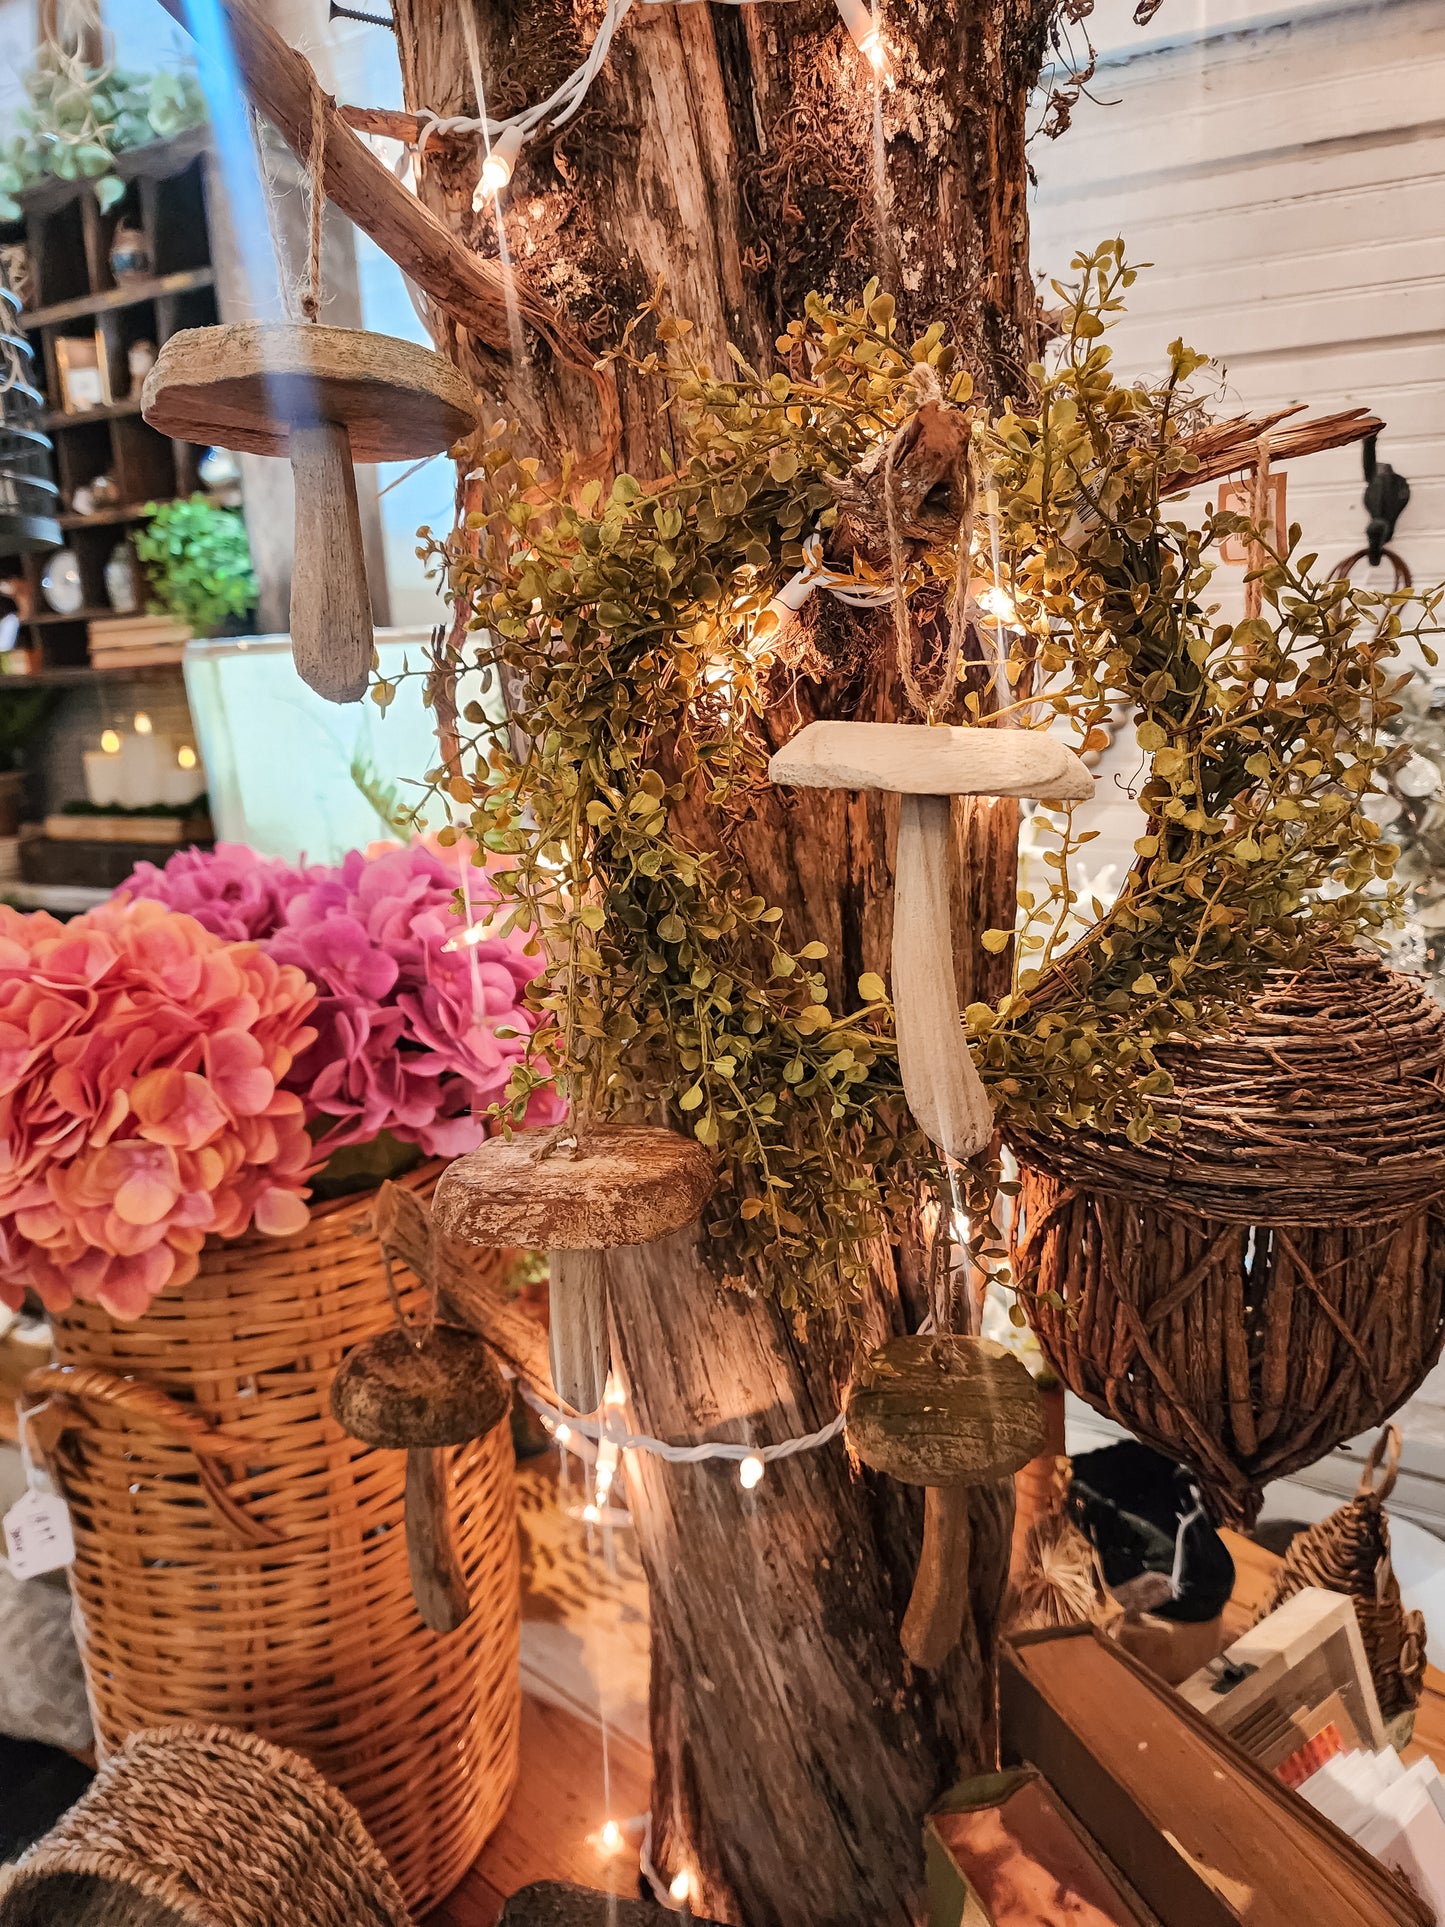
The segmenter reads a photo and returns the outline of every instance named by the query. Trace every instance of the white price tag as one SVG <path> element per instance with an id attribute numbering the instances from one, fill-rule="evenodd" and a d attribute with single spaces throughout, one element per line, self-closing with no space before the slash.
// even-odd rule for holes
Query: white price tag
<path id="1" fill-rule="evenodd" d="M 3 1527 L 7 1559 L 14 1579 L 25 1580 L 70 1565 L 76 1555 L 72 1528 L 65 1502 L 59 1495 L 32 1488 L 22 1495 L 4 1516 Z"/>

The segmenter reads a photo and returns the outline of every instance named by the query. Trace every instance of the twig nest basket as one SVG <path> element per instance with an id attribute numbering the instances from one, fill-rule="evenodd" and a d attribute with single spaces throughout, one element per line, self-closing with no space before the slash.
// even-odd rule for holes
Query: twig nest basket
<path id="1" fill-rule="evenodd" d="M 1341 1440 L 1376 1425 L 1416 1390 L 1439 1354 L 1445 1330 L 1445 1227 L 1436 1205 L 1445 1182 L 1445 1013 L 1421 987 L 1362 951 L 1334 951 L 1304 973 L 1276 973 L 1230 1031 L 1196 1046 L 1164 1047 L 1159 1058 L 1173 1074 L 1179 1130 L 1139 1144 L 1093 1130 L 1014 1138 L 1023 1181 L 1014 1231 L 1014 1270 L 1043 1346 L 1067 1387 L 1149 1444 L 1194 1468 L 1219 1519 L 1248 1526 L 1257 1512 L 1264 1483 L 1317 1460 Z"/>
<path id="2" fill-rule="evenodd" d="M 1405 1609 L 1391 1557 L 1389 1525 L 1383 1506 L 1395 1486 L 1401 1453 L 1401 1434 L 1391 1425 L 1376 1440 L 1367 1459 L 1356 1495 L 1322 1521 L 1305 1529 L 1292 1542 L 1257 1617 L 1266 1618 L 1302 1589 L 1313 1586 L 1352 1597 L 1382 1716 L 1392 1728 L 1391 1741 L 1401 1747 L 1407 1744 L 1426 1675 L 1425 1625 L 1422 1613 Z M 1377 1485 L 1382 1455 L 1386 1463 Z"/>
<path id="3" fill-rule="evenodd" d="M 354 1809 L 306 1760 L 256 1737 L 219 1726 L 190 1723 L 136 1733 L 105 1763 L 91 1787 L 0 1885 L 0 1927 L 54 1927 L 92 1920 L 132 1927 L 412 1927 L 402 1893 Z"/>

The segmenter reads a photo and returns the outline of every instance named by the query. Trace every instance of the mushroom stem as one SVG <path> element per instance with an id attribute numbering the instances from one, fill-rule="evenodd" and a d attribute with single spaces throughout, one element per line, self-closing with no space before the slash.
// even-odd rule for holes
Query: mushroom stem
<path id="1" fill-rule="evenodd" d="M 294 559 L 289 610 L 293 658 L 301 678 L 322 697 L 339 704 L 360 701 L 365 692 L 373 658 L 374 634 L 350 439 L 344 425 L 326 421 L 291 427 L 290 457 L 295 487 Z"/>
<path id="2" fill-rule="evenodd" d="M 929 1487 L 925 1489 L 924 1537 L 913 1588 L 901 1629 L 901 1643 L 912 1663 L 925 1670 L 937 1670 L 959 1642 L 969 1597 L 969 1565 L 971 1542 L 969 1491 L 965 1486 Z"/>
<path id="3" fill-rule="evenodd" d="M 469 1590 L 452 1535 L 447 1484 L 447 1460 L 444 1448 L 409 1447 L 407 1453 L 404 1518 L 409 1570 L 414 1599 L 421 1619 L 431 1630 L 444 1634 L 455 1630 L 466 1620 L 472 1608 Z"/>
<path id="4" fill-rule="evenodd" d="M 552 1380 L 561 1398 L 579 1414 L 592 1415 L 602 1403 L 610 1364 L 606 1261 L 602 1250 L 553 1250 L 549 1254 L 549 1341 Z"/>
<path id="5" fill-rule="evenodd" d="M 963 1032 L 953 960 L 949 867 L 952 800 L 947 796 L 905 794 L 901 796 L 895 875 L 892 987 L 900 1076 L 908 1103 L 919 1128 L 945 1153 L 958 1161 L 973 1157 L 988 1144 L 994 1129 L 993 1108 L 976 1069 Z"/>

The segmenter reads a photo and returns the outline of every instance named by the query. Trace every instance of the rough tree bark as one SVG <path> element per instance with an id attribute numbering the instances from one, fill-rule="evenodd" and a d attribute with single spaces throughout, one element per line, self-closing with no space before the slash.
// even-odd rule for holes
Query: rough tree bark
<path id="1" fill-rule="evenodd" d="M 892 78 L 881 96 L 881 166 L 875 166 L 875 89 L 830 0 L 784 4 L 636 6 L 583 111 L 558 138 L 526 152 L 504 203 L 508 249 L 519 273 L 595 351 L 608 346 L 657 281 L 717 354 L 729 337 L 760 364 L 810 288 L 852 294 L 876 271 L 898 296 L 905 325 L 943 320 L 958 337 L 984 393 L 1020 392 L 1035 344 L 1036 306 L 1027 260 L 1025 101 L 1039 67 L 1052 0 L 889 0 L 881 7 Z M 750 1495 L 726 1466 L 669 1467 L 635 1454 L 633 1504 L 653 1600 L 654 1859 L 666 1874 L 689 1870 L 700 1912 L 758 1927 L 901 1927 L 919 1914 L 922 1812 L 957 1775 L 989 1760 L 993 1746 L 993 1630 L 1007 1566 L 1012 1491 L 985 1489 L 973 1503 L 973 1610 L 961 1648 L 938 1674 L 914 1675 L 897 1642 L 921 1532 L 918 1496 L 851 1470 L 841 1444 L 775 1465 Z M 824 1425 L 835 1413 L 850 1359 L 815 1326 L 806 1345 L 772 1305 L 720 1291 L 682 1236 L 613 1277 L 614 1344 L 640 1426 L 677 1441 L 722 1434 L 763 1444 Z M 800 792 L 766 798 L 742 842 L 757 891 L 784 907 L 793 938 L 828 942 L 836 1009 L 865 969 L 888 969 L 892 825 L 880 799 Z M 587 0 L 394 0 L 408 107 L 475 113 L 478 64 L 494 115 L 543 97 L 575 63 L 601 9 Z M 503 359 L 441 323 L 452 352 L 540 450 L 596 450 L 613 413 L 594 376 L 529 333 L 524 357 Z M 779 695 L 766 727 L 778 743 L 815 715 L 884 717 L 900 713 L 887 620 L 819 607 L 815 642 L 837 671 Z M 974 929 L 1012 922 L 1016 807 L 981 803 L 959 807 L 958 840 Z M 479 155 L 458 142 L 438 144 L 423 170 L 422 198 L 480 254 L 497 254 L 493 217 L 470 211 Z M 668 428 L 653 392 L 613 364 L 618 467 L 656 476 Z M 915 1328 L 923 1309 L 917 1250 L 879 1250 L 868 1314 L 874 1333 Z M 963 996 L 998 995 L 1007 960 L 960 955 Z"/>

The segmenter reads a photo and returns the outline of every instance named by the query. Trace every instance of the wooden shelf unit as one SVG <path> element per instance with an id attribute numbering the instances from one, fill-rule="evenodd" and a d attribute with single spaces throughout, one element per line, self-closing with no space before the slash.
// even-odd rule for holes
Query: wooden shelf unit
<path id="1" fill-rule="evenodd" d="M 30 617 L 22 625 L 21 644 L 38 652 L 38 670 L 80 679 L 89 666 L 89 622 L 116 615 L 105 589 L 105 564 L 149 503 L 191 494 L 199 486 L 198 465 L 205 448 L 167 438 L 141 419 L 139 385 L 130 383 L 126 357 L 138 341 L 160 345 L 179 329 L 212 324 L 218 319 L 206 202 L 207 149 L 195 130 L 127 157 L 125 199 L 103 214 L 88 183 L 61 192 L 53 181 L 24 197 L 24 232 L 34 286 L 34 305 L 20 316 L 36 350 L 36 371 L 49 405 L 43 422 L 54 448 L 53 468 L 62 496 L 61 524 L 79 567 L 85 603 L 67 616 L 48 608 L 40 586 L 50 558 L 31 554 L 16 564 L 0 557 L 0 567 L 23 574 L 31 595 Z M 64 409 L 55 344 L 65 337 L 98 338 L 115 399 L 91 410 Z M 120 223 L 141 229 L 151 252 L 152 273 L 117 286 L 108 258 Z M 80 516 L 69 507 L 74 492 L 104 473 L 115 479 L 121 504 Z M 20 229 L 12 224 L 0 238 L 19 238 Z"/>

